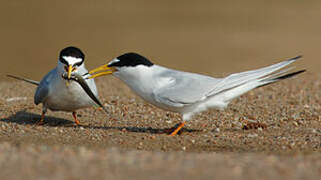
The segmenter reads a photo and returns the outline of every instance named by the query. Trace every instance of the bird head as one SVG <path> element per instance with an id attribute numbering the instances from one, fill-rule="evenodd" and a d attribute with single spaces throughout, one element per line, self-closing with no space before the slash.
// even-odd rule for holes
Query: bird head
<path id="1" fill-rule="evenodd" d="M 68 79 L 70 79 L 72 72 L 77 72 L 78 68 L 80 67 L 84 64 L 84 60 L 85 56 L 83 52 L 78 48 L 74 47 L 68 47 L 61 50 L 59 58 L 59 62 L 63 67 L 64 70 L 67 74 Z"/>
<path id="2" fill-rule="evenodd" d="M 136 73 L 135 70 L 137 71 L 139 66 L 140 67 L 148 67 L 153 66 L 153 63 L 146 58 L 136 53 L 126 53 L 122 55 L 115 58 L 107 64 L 105 64 L 97 68 L 90 71 L 89 74 L 92 75 L 88 78 L 95 78 L 101 76 L 114 74 L 116 75 L 122 73 L 129 72 L 128 69 L 131 72 Z"/>

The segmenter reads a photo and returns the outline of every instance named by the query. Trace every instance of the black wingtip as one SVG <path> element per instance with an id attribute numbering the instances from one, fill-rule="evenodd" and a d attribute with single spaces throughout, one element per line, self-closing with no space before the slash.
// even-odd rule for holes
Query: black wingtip
<path id="1" fill-rule="evenodd" d="M 298 71 L 291 73 L 275 78 L 274 80 L 280 80 L 289 78 L 304 72 L 307 71 L 305 69 L 303 70 Z"/>
<path id="2" fill-rule="evenodd" d="M 289 61 L 294 61 L 299 59 L 303 57 L 303 55 L 298 55 L 300 56 L 297 56 L 288 60 Z"/>
<path id="3" fill-rule="evenodd" d="M 271 79 L 270 81 L 265 84 L 263 84 L 255 88 L 263 87 L 270 84 L 277 82 L 280 80 L 281 80 L 293 77 L 294 76 L 302 73 L 306 71 L 305 69 L 303 70 L 297 71 L 292 73 L 286 74 L 282 76 Z"/>
<path id="4" fill-rule="evenodd" d="M 33 84 L 38 86 L 40 83 L 40 82 L 29 79 L 24 78 L 12 75 L 7 74 L 6 76 L 12 78 L 19 80 L 20 80 Z"/>
<path id="5" fill-rule="evenodd" d="M 16 76 L 8 74 L 5 76 L 19 80 L 24 80 L 24 78 L 23 78 Z"/>

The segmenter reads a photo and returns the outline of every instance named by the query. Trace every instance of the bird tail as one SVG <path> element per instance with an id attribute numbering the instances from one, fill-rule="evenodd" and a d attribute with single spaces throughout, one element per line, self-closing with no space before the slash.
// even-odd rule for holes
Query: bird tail
<path id="1" fill-rule="evenodd" d="M 292 77 L 301 73 L 305 72 L 307 70 L 302 70 L 294 72 L 289 72 L 292 68 L 282 69 L 285 67 L 302 57 L 303 56 L 297 56 L 297 57 L 266 67 L 260 69 L 249 71 L 233 74 L 222 79 L 217 85 L 212 92 L 215 92 L 210 96 L 215 96 L 215 95 L 224 93 L 224 101 L 227 102 L 255 88 L 261 87 L 278 81 Z"/>
<path id="2" fill-rule="evenodd" d="M 24 81 L 35 85 L 39 86 L 40 82 L 38 81 L 33 80 L 20 77 L 12 75 L 7 75 L 7 77 L 14 78 L 15 79 Z"/>
<path id="3" fill-rule="evenodd" d="M 297 71 L 290 73 L 280 75 L 278 72 L 278 75 L 273 77 L 269 77 L 266 79 L 262 79 L 261 82 L 262 84 L 256 87 L 257 88 L 261 87 L 277 82 L 277 81 L 293 77 L 293 76 L 297 75 L 306 71 L 305 69 Z"/>

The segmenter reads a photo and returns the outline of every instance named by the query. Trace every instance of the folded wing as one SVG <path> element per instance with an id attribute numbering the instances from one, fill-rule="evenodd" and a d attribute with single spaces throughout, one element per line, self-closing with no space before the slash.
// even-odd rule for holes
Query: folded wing
<path id="1" fill-rule="evenodd" d="M 202 75 L 178 71 L 170 70 L 162 75 L 163 77 L 172 78 L 171 82 L 159 89 L 156 89 L 153 94 L 156 101 L 167 104 L 168 106 L 181 107 L 205 100 L 209 97 L 219 96 L 223 97 L 220 100 L 228 102 L 233 99 L 247 92 L 252 89 L 266 85 L 275 82 L 279 80 L 288 78 L 300 73 L 304 72 L 304 70 L 291 73 L 287 72 L 291 69 L 286 69 L 282 71 L 278 71 L 299 59 L 301 56 L 300 56 L 263 68 L 239 73 L 232 74 L 224 78 L 214 78 Z"/>

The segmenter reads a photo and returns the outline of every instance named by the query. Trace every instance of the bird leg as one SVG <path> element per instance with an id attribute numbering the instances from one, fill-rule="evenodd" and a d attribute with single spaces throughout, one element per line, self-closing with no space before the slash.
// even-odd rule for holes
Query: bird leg
<path id="1" fill-rule="evenodd" d="M 76 112 L 72 112 L 73 117 L 76 124 L 76 125 L 80 125 L 80 121 L 78 120 Z"/>
<path id="2" fill-rule="evenodd" d="M 43 108 L 42 110 L 41 119 L 35 124 L 40 125 L 44 125 L 44 121 L 45 115 L 47 111 L 46 108 Z"/>
<path id="3" fill-rule="evenodd" d="M 174 136 L 182 129 L 185 124 L 185 121 L 184 121 L 182 122 L 181 122 L 177 128 L 170 134 L 170 136 Z"/>

